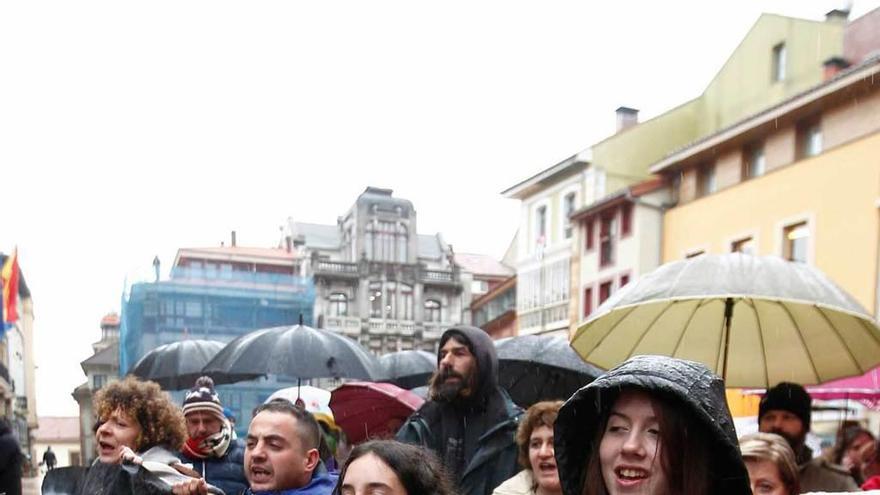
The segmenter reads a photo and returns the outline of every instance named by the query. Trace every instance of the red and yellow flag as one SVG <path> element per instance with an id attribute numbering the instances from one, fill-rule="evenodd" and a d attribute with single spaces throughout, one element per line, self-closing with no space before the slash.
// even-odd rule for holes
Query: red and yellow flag
<path id="1" fill-rule="evenodd" d="M 18 319 L 17 306 L 17 302 L 19 279 L 19 268 L 17 258 L 17 247 L 11 256 L 9 256 L 0 271 L 0 281 L 2 281 L 2 305 L 3 323 L 15 323 Z"/>

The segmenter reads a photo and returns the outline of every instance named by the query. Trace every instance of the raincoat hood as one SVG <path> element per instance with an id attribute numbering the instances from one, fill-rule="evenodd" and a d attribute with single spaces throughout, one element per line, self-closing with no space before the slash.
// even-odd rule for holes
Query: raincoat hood
<path id="1" fill-rule="evenodd" d="M 581 495 L 587 461 L 594 443 L 601 439 L 600 420 L 613 404 L 622 389 L 638 389 L 659 395 L 689 411 L 694 419 L 702 423 L 710 437 L 713 458 L 709 468 L 712 478 L 711 493 L 719 495 L 751 495 L 748 473 L 742 460 L 732 418 L 727 406 L 723 381 L 701 363 L 659 356 L 637 356 L 612 369 L 575 393 L 561 408 L 555 424 L 555 453 L 564 495 Z"/>
<path id="2" fill-rule="evenodd" d="M 470 326 L 463 325 L 451 327 L 444 332 L 439 342 L 440 349 L 453 335 L 458 336 L 465 340 L 469 348 L 476 359 L 478 370 L 478 374 L 473 397 L 485 397 L 486 393 L 498 388 L 498 359 L 494 343 L 487 333 L 482 329 Z M 438 369 L 440 361 L 440 357 L 438 352 Z"/>

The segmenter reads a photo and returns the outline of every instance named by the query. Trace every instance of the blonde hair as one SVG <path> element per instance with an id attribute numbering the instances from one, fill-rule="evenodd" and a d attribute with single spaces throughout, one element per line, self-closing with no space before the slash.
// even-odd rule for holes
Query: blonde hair
<path id="1" fill-rule="evenodd" d="M 744 461 L 770 461 L 776 466 L 781 479 L 789 494 L 794 495 L 800 493 L 799 481 L 799 472 L 794 453 L 785 438 L 771 433 L 754 433 L 740 438 L 740 450 Z"/>

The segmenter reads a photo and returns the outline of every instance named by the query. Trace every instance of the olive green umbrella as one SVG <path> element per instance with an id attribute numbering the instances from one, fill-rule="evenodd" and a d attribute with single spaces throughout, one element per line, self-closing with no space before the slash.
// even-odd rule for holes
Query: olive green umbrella
<path id="1" fill-rule="evenodd" d="M 702 362 L 724 378 L 728 387 L 770 387 L 782 381 L 815 384 L 838 378 L 863 374 L 880 363 L 880 331 L 875 320 L 848 294 L 817 269 L 805 264 L 786 261 L 777 257 L 759 257 L 735 253 L 724 255 L 707 255 L 663 265 L 615 294 L 599 307 L 594 315 L 578 328 L 571 341 L 572 347 L 588 362 L 605 369 L 613 367 L 633 355 L 658 354 Z"/>

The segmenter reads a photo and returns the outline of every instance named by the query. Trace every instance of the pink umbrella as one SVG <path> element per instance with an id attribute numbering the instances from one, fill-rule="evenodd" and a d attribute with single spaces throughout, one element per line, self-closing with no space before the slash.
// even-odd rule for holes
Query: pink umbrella
<path id="1" fill-rule="evenodd" d="M 413 412 L 423 405 L 424 400 L 414 393 L 389 383 L 357 382 L 349 382 L 332 391 L 329 405 L 334 415 L 335 422 L 345 433 L 351 443 L 356 444 L 368 439 L 392 436 Z"/>
<path id="2" fill-rule="evenodd" d="M 876 367 L 859 376 L 833 380 L 817 385 L 805 387 L 812 398 L 822 400 L 856 400 L 872 410 L 880 410 L 880 367 Z M 745 390 L 744 393 L 751 395 L 764 395 L 764 389 Z"/>

